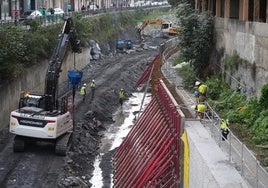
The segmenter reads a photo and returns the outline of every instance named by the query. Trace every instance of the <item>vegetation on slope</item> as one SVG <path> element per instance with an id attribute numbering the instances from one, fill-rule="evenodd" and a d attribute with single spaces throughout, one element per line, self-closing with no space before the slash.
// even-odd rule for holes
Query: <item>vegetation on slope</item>
<path id="1" fill-rule="evenodd" d="M 185 89 L 193 90 L 194 83 L 197 78 L 203 80 L 209 88 L 208 101 L 214 110 L 223 118 L 229 119 L 231 123 L 230 128 L 235 135 L 247 145 L 250 149 L 254 151 L 263 165 L 268 166 L 268 100 L 268 84 L 264 85 L 259 99 L 255 97 L 249 98 L 243 88 L 233 89 L 225 82 L 225 72 L 217 70 L 209 70 L 216 67 L 214 67 L 209 64 L 209 59 L 211 55 L 211 50 L 213 38 L 212 33 L 213 23 L 211 15 L 204 13 L 200 14 L 192 9 L 190 5 L 186 3 L 187 4 L 180 4 L 178 7 L 177 15 L 180 20 L 182 31 L 180 36 L 181 40 L 179 45 L 180 51 L 179 55 L 174 63 L 175 65 L 184 62 L 190 62 L 189 64 L 178 70 L 183 77 L 183 81 Z M 240 58 L 237 53 L 234 53 L 221 59 L 220 63 L 224 70 L 228 70 L 231 74 L 238 69 L 238 66 L 245 66 L 254 71 L 255 66 Z M 214 72 L 213 76 L 210 72 Z"/>
<path id="2" fill-rule="evenodd" d="M 33 21 L 30 24 L 30 29 L 25 29 L 24 25 L 10 25 L 7 27 L 0 27 L 0 38 L 1 42 L 0 47 L 0 81 L 7 81 L 18 78 L 24 72 L 26 68 L 31 66 L 51 57 L 57 42 L 58 35 L 63 23 L 51 25 L 44 27 L 37 22 Z M 118 13 L 108 13 L 100 16 L 90 17 L 83 17 L 81 13 L 74 13 L 72 16 L 77 34 L 81 42 L 82 46 L 88 46 L 88 39 L 93 39 L 99 43 L 109 43 L 110 40 L 113 44 L 115 38 L 116 38 L 129 27 L 135 27 L 136 23 L 144 17 L 148 16 L 151 14 L 160 14 L 162 11 L 150 12 L 143 9 L 137 9 L 134 11 L 122 11 Z"/>

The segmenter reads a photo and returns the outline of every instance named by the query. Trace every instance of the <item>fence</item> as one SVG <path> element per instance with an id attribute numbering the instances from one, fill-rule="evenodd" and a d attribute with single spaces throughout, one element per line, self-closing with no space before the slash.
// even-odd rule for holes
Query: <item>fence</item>
<path id="1" fill-rule="evenodd" d="M 219 146 L 224 152 L 228 154 L 229 160 L 235 167 L 240 173 L 247 181 L 249 185 L 255 188 L 268 188 L 268 174 L 265 169 L 261 166 L 259 162 L 252 152 L 248 149 L 244 143 L 242 143 L 230 130 L 227 140 L 223 141 L 220 128 L 220 118 L 215 111 L 211 108 L 209 104 L 207 104 L 208 110 L 204 115 L 206 116 L 202 119 L 201 118 L 201 123 L 208 129 L 211 135 Z"/>
<path id="2" fill-rule="evenodd" d="M 47 25 L 61 22 L 63 16 L 71 16 L 74 12 L 75 14 L 79 13 L 84 17 L 89 17 L 105 13 L 114 13 L 122 11 L 134 11 L 140 8 L 140 7 L 113 7 L 109 8 L 102 8 L 102 9 L 79 11 L 67 12 L 63 15 L 59 15 L 53 14 L 54 15 L 41 16 L 37 18 L 31 19 L 43 25 Z M 12 17 L 6 17 L 1 19 L 0 20 L 0 27 L 3 27 L 11 25 L 18 25 L 19 21 L 19 19 L 16 20 L 11 18 Z M 167 5 L 160 5 L 162 6 L 157 5 L 155 6 L 147 6 L 141 7 L 147 10 L 159 10 L 157 9 L 169 10 L 171 6 Z"/>

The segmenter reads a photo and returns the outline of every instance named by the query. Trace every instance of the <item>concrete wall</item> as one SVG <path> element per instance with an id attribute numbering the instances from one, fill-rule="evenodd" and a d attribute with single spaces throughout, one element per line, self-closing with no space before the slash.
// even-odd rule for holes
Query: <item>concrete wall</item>
<path id="1" fill-rule="evenodd" d="M 248 94 L 253 95 L 254 92 L 258 97 L 262 87 L 268 80 L 268 62 L 267 64 L 268 56 L 268 24 L 264 23 L 254 22 L 248 22 L 236 20 L 220 18 L 215 18 L 215 37 L 216 47 L 218 50 L 222 48 L 225 50 L 225 53 L 231 55 L 233 51 L 237 51 L 238 55 L 242 58 L 247 60 L 251 66 L 241 65 L 238 69 L 232 76 L 237 79 L 241 79 L 241 83 L 246 87 L 247 91 L 252 92 Z M 232 86 L 236 87 L 237 83 L 232 79 Z M 252 69 L 252 65 L 255 63 L 256 65 L 256 70 Z"/>
<path id="2" fill-rule="evenodd" d="M 24 74 L 16 80 L 4 85 L 0 85 L 0 115 L 1 113 L 0 120 L 0 130 L 8 126 L 10 112 L 18 108 L 20 93 L 24 91 L 39 92 L 43 93 L 44 91 L 46 73 L 48 66 L 48 61 L 44 61 L 26 70 L 25 74 Z M 59 83 L 68 82 L 68 70 L 74 70 L 74 54 L 68 51 L 66 57 L 62 65 L 62 71 L 60 74 Z M 89 48 L 85 48 L 81 54 L 75 54 L 75 59 L 76 69 L 80 70 L 87 65 L 90 61 L 90 52 Z"/>
<path id="3" fill-rule="evenodd" d="M 190 152 L 189 171 L 189 187 L 192 188 L 228 188 L 246 188 L 248 187 L 246 183 L 238 172 L 231 164 L 228 159 L 227 155 L 223 153 L 214 140 L 200 122 L 201 121 L 189 121 L 185 120 L 185 129 L 187 133 L 188 137 L 189 147 Z"/>

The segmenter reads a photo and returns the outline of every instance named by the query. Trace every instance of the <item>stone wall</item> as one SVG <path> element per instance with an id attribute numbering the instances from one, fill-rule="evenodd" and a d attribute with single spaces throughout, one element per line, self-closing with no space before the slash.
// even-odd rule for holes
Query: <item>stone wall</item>
<path id="1" fill-rule="evenodd" d="M 4 85 L 0 85 L 0 107 L 1 105 L 0 112 L 1 116 L 0 117 L 0 130 L 7 127 L 9 123 L 10 112 L 18 108 L 20 93 L 24 91 L 39 92 L 44 93 L 45 79 L 48 66 L 48 61 L 44 61 L 26 70 L 24 74 L 16 80 Z M 74 58 L 74 53 L 68 52 L 64 61 L 62 65 L 62 71 L 60 74 L 59 83 L 68 82 L 68 71 L 74 69 L 74 59 L 75 61 L 76 69 L 80 70 L 86 66 L 90 61 L 90 48 L 85 48 L 81 54 L 75 54 Z"/>
<path id="2" fill-rule="evenodd" d="M 248 61 L 250 64 L 249 66 L 241 65 L 238 68 L 232 75 L 231 83 L 232 87 L 236 87 L 238 83 L 236 80 L 241 80 L 242 85 L 249 95 L 254 95 L 259 96 L 262 87 L 268 80 L 268 65 L 266 61 L 268 60 L 268 24 L 264 23 L 254 22 L 248 22 L 236 20 L 220 18 L 215 18 L 215 43 L 217 50 L 224 49 L 226 54 L 231 55 L 235 50 L 240 57 Z"/>

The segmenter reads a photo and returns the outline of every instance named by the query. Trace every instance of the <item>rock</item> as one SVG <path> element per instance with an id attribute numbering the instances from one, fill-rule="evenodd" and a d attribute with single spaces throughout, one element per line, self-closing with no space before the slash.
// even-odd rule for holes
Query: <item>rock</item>
<path id="1" fill-rule="evenodd" d="M 101 50 L 99 44 L 97 43 L 93 40 L 89 40 L 88 43 L 91 48 L 90 53 L 91 56 L 93 60 L 97 60 L 101 58 Z"/>

